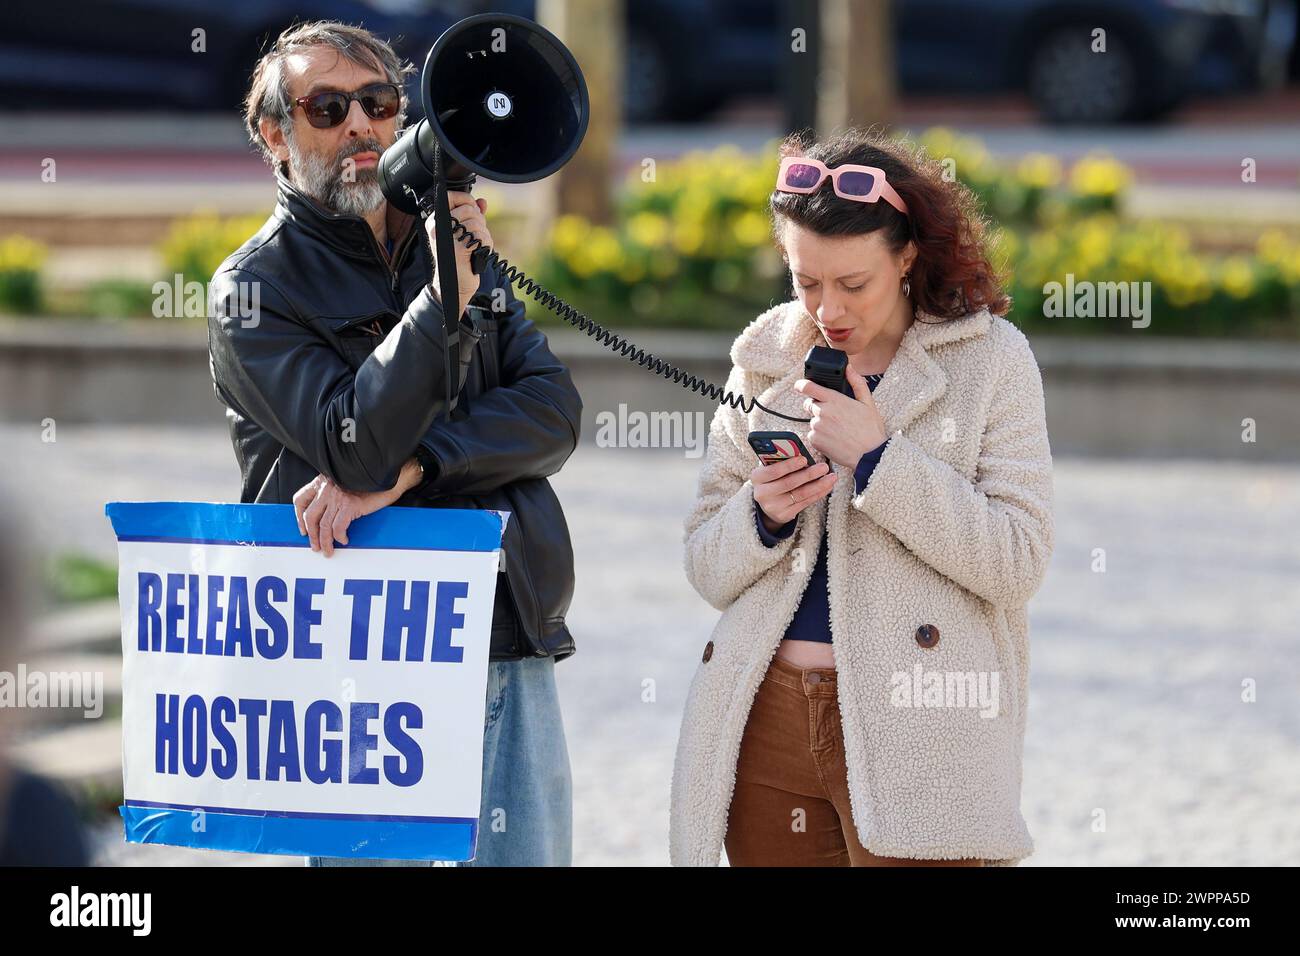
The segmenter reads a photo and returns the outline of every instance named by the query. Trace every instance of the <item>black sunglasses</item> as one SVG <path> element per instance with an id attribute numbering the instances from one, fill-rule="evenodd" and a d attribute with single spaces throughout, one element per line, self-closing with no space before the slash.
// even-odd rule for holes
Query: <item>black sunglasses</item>
<path id="1" fill-rule="evenodd" d="M 372 84 L 350 93 L 331 91 L 322 92 L 296 99 L 293 105 L 302 107 L 309 123 L 315 128 L 324 129 L 340 125 L 346 118 L 352 100 L 358 101 L 367 115 L 373 119 L 391 119 L 398 114 L 401 103 L 401 95 L 398 85 L 383 82 Z"/>

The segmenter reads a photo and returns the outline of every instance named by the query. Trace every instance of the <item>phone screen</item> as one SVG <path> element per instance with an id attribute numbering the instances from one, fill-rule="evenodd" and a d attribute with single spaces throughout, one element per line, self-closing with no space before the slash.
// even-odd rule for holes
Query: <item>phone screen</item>
<path id="1" fill-rule="evenodd" d="M 796 441 L 785 439 L 770 439 L 773 450 L 758 452 L 758 457 L 763 464 L 768 465 L 803 455 Z"/>
<path id="2" fill-rule="evenodd" d="M 776 432 L 754 431 L 748 435 L 749 444 L 762 464 L 766 466 L 793 458 L 803 458 L 810 465 L 814 462 L 797 435 L 792 432 Z"/>

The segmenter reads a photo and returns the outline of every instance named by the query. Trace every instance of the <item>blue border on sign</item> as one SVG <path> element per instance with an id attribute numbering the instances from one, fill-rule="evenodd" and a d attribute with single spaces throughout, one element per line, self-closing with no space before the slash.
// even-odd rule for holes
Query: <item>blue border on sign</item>
<path id="1" fill-rule="evenodd" d="M 126 840 L 133 843 L 173 845 L 204 849 L 269 854 L 377 859 L 467 861 L 474 857 L 478 824 L 474 818 L 462 818 L 248 810 L 127 800 L 118 808 L 124 822 Z M 196 831 L 196 819 L 202 819 L 202 827 Z"/>
<path id="2" fill-rule="evenodd" d="M 153 502 L 109 502 L 104 506 L 119 541 L 136 541 L 311 548 L 308 538 L 299 533 L 293 505 L 157 501 Z M 391 550 L 492 551 L 498 550 L 509 511 L 389 507 L 355 520 L 348 530 L 349 545 L 337 545 L 339 549 L 370 548 Z"/>

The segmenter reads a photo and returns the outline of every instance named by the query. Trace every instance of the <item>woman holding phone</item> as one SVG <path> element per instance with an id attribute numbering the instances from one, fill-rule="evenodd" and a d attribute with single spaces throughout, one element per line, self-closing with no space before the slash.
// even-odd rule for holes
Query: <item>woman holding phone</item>
<path id="1" fill-rule="evenodd" d="M 1053 545 L 1052 469 L 1039 370 L 1024 335 L 1003 317 L 1011 306 L 986 250 L 986 224 L 971 193 L 914 145 L 854 129 L 810 147 L 787 139 L 771 201 L 775 237 L 796 288 L 796 297 L 761 314 L 734 341 L 728 387 L 801 422 L 721 405 L 713 419 L 695 505 L 685 523 L 685 568 L 693 587 L 722 614 L 703 652 L 686 703 L 673 774 L 670 851 L 674 864 L 716 865 L 724 845 L 731 865 L 1013 865 L 1033 851 L 1019 804 L 1028 672 L 1027 602 L 1042 581 Z M 845 351 L 849 396 L 804 380 L 803 359 L 813 344 Z M 752 431 L 792 431 L 816 462 L 798 455 L 764 466 L 747 440 Z"/>

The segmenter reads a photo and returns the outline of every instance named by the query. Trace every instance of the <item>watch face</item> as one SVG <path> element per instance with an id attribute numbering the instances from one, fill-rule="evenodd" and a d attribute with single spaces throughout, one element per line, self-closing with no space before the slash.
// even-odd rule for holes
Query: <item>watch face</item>
<path id="1" fill-rule="evenodd" d="M 427 450 L 422 447 L 416 456 L 417 461 L 420 465 L 423 478 L 430 478 L 434 472 L 435 468 L 433 455 Z"/>

